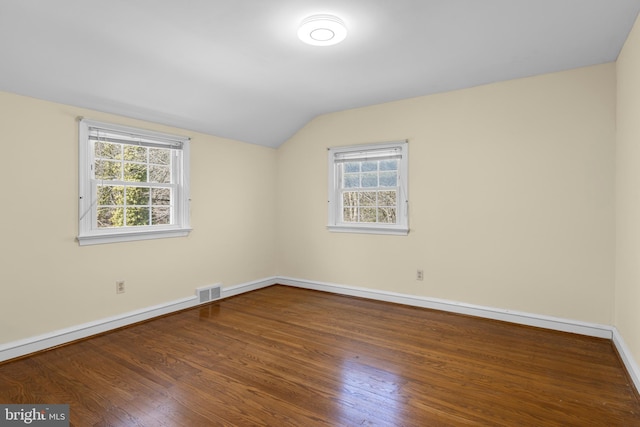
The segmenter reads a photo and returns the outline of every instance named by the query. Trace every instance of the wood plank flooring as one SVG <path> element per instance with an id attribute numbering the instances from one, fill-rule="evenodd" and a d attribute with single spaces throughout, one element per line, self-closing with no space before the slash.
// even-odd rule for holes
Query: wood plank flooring
<path id="1" fill-rule="evenodd" d="M 411 307 L 282 286 L 272 286 L 0 365 L 0 403 L 69 403 L 73 426 L 493 426 L 640 426 L 640 402 L 610 341 Z"/>

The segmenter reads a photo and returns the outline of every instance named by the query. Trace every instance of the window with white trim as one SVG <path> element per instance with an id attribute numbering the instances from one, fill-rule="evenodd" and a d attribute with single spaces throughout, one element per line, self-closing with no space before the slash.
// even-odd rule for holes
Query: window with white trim
<path id="1" fill-rule="evenodd" d="M 408 235 L 408 198 L 407 183 L 408 145 L 407 141 L 329 148 L 329 223 L 329 231 Z"/>
<path id="2" fill-rule="evenodd" d="M 79 126 L 79 244 L 84 245 L 172 237 L 186 236 L 190 232 L 189 219 L 189 138 L 83 119 Z"/>

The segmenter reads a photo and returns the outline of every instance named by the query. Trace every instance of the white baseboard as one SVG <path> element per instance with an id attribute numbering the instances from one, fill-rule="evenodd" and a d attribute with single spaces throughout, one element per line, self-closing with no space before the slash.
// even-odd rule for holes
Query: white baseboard
<path id="1" fill-rule="evenodd" d="M 408 305 L 468 315 L 589 336 L 611 339 L 619 353 L 636 389 L 640 391 L 640 371 L 633 356 L 616 328 L 612 326 L 571 320 L 523 312 L 481 306 L 445 300 L 364 288 L 285 277 L 274 276 L 221 289 L 221 299 L 230 297 L 277 284 L 365 298 Z M 197 306 L 199 301 L 196 295 L 170 302 L 87 323 L 37 336 L 0 345 L 0 362 L 12 359 L 122 327 L 163 315 Z"/>
<path id="2" fill-rule="evenodd" d="M 612 339 L 612 326 L 570 320 L 541 315 L 469 304 L 452 301 L 391 292 L 343 285 L 280 277 L 279 283 L 291 286 L 317 290 L 383 301 L 439 310 L 526 325 L 603 338 Z"/>
<path id="3" fill-rule="evenodd" d="M 284 277 L 279 277 L 277 283 L 285 285 L 371 299 L 408 305 L 474 316 L 547 329 L 609 339 L 613 342 L 635 386 L 636 390 L 640 392 L 640 371 L 631 352 L 625 344 L 617 329 L 613 326 L 584 322 L 523 312 L 500 309 L 432 298 L 397 293 L 350 286 Z"/>
<path id="4" fill-rule="evenodd" d="M 223 288 L 221 294 L 221 298 L 226 298 L 248 292 L 266 287 L 271 286 L 279 282 L 277 277 L 272 277 L 254 281 L 245 283 L 225 288 Z"/>
<path id="5" fill-rule="evenodd" d="M 5 361 L 85 338 L 156 317 L 197 306 L 199 303 L 196 295 L 158 305 L 149 307 L 91 322 L 12 342 L 0 345 L 0 362 Z M 278 281 L 273 277 L 221 289 L 221 299 L 269 286 Z"/>
<path id="6" fill-rule="evenodd" d="M 0 362 L 23 356 L 94 335 L 173 312 L 196 306 L 198 302 L 196 295 L 166 303 L 91 322 L 16 341 L 0 345 Z"/>
<path id="7" fill-rule="evenodd" d="M 621 335 L 618 330 L 614 326 L 612 340 L 626 368 L 629 375 L 635 386 L 636 390 L 640 393 L 640 369 L 636 363 L 631 352 L 625 343 Z"/>

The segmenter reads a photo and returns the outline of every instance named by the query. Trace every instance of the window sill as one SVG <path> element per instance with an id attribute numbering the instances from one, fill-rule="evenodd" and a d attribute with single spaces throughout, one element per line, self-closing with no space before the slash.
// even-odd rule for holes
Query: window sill
<path id="1" fill-rule="evenodd" d="M 406 236 L 409 232 L 409 228 L 401 227 L 370 226 L 350 225 L 328 225 L 327 227 L 330 232 L 351 233 L 371 234 L 392 235 L 402 235 Z"/>
<path id="2" fill-rule="evenodd" d="M 186 237 L 192 229 L 190 228 L 180 228 L 178 229 L 150 230 L 138 231 L 118 232 L 98 233 L 79 236 L 77 238 L 80 246 L 103 244 L 112 243 L 155 239 L 179 237 Z"/>

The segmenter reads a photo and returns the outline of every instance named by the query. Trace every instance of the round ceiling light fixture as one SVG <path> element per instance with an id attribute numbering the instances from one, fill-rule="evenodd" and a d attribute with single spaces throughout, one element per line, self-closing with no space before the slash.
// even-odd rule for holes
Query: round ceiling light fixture
<path id="1" fill-rule="evenodd" d="M 347 34 L 347 30 L 343 21 L 334 15 L 324 15 L 313 15 L 303 20 L 298 30 L 298 37 L 305 43 L 316 46 L 328 46 L 337 44 L 344 40 Z"/>

